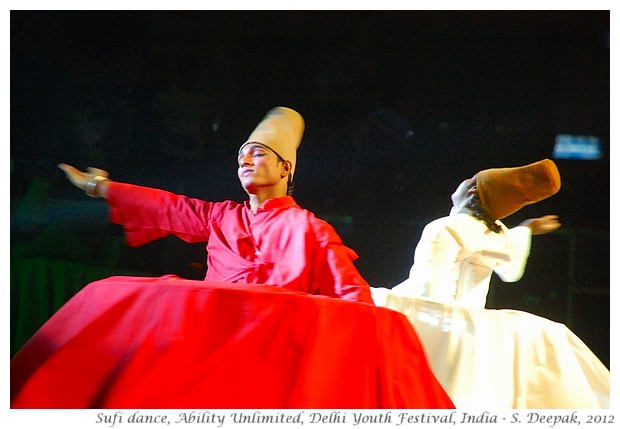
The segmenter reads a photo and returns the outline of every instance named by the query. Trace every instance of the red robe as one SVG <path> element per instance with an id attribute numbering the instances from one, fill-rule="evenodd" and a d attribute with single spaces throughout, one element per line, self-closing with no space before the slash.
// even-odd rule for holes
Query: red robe
<path id="1" fill-rule="evenodd" d="M 289 197 L 273 199 L 254 216 L 246 205 L 231 202 L 209 203 L 153 189 L 114 183 L 108 188 L 111 220 L 124 226 L 129 244 L 137 246 L 170 234 L 191 242 L 207 241 L 209 267 L 205 281 L 184 280 L 174 276 L 155 278 L 114 277 L 91 283 L 72 298 L 42 326 L 11 360 L 11 408 L 24 408 L 451 408 L 455 407 L 431 371 L 419 340 L 404 314 L 374 306 L 368 285 L 353 265 L 354 252 L 344 246 L 332 227 L 301 208 Z"/>
<path id="2" fill-rule="evenodd" d="M 72 298 L 25 344 L 11 361 L 11 408 L 119 408 L 270 409 L 453 408 L 452 402 L 431 371 L 423 349 L 411 325 L 403 314 L 385 308 L 262 285 L 224 284 L 167 277 L 157 278 L 113 277 L 90 284 Z"/>
<path id="3" fill-rule="evenodd" d="M 344 245 L 333 227 L 310 212 L 299 207 L 290 196 L 271 199 L 255 214 L 249 209 L 248 205 L 230 201 L 220 202 L 208 202 L 155 189 L 119 183 L 111 183 L 108 189 L 107 200 L 111 210 L 110 214 L 111 222 L 123 225 L 128 245 L 139 246 L 171 234 L 190 243 L 207 242 L 207 266 L 206 281 L 259 284 L 268 284 L 309 293 L 342 298 L 348 300 L 372 303 L 370 288 L 353 264 L 358 254 Z"/>

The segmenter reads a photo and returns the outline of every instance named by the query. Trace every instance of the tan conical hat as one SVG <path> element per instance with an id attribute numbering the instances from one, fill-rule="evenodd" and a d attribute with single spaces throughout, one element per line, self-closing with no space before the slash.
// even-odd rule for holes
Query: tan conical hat
<path id="1" fill-rule="evenodd" d="M 479 172 L 476 176 L 477 191 L 484 206 L 493 219 L 502 219 L 516 212 L 525 206 L 538 202 L 551 196 L 559 191 L 561 184 L 560 175 L 556 165 L 551 159 L 546 159 L 520 167 L 487 169 Z"/>
<path id="2" fill-rule="evenodd" d="M 294 110 L 286 107 L 275 107 L 269 111 L 248 138 L 246 142 L 242 144 L 239 150 L 240 152 L 247 144 L 254 143 L 258 143 L 267 147 L 273 151 L 284 160 L 290 161 L 292 165 L 291 176 L 295 173 L 297 150 L 301 142 L 305 126 L 304 120 L 300 114 Z"/>

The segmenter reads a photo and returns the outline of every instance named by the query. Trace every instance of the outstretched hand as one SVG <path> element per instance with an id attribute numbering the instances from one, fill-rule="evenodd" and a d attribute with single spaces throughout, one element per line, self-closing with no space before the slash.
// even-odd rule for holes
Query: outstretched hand
<path id="1" fill-rule="evenodd" d="M 558 219 L 558 215 L 548 215 L 537 218 L 527 219 L 520 224 L 520 226 L 525 226 L 529 227 L 533 235 L 539 235 L 549 233 L 554 231 L 560 228 L 561 224 Z"/>
<path id="2" fill-rule="evenodd" d="M 67 164 L 61 163 L 57 166 L 64 172 L 66 176 L 73 185 L 87 192 L 93 191 L 89 188 L 89 184 L 96 183 L 108 178 L 109 175 L 107 171 L 98 168 L 88 167 L 86 172 L 83 172 L 76 168 Z M 100 188 L 99 190 L 99 195 L 104 196 Z"/>

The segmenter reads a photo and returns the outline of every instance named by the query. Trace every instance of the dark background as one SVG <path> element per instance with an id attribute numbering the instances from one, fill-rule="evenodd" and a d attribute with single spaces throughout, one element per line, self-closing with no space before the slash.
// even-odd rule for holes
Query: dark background
<path id="1" fill-rule="evenodd" d="M 556 212 L 564 225 L 558 233 L 535 237 L 526 275 L 518 283 L 503 284 L 494 277 L 488 307 L 520 309 L 567 324 L 609 367 L 610 171 L 610 12 L 568 11 L 11 11 L 11 214 L 12 324 L 17 324 L 15 290 L 22 286 L 12 277 L 17 263 L 34 259 L 108 268 L 107 273 L 177 274 L 198 279 L 204 278 L 204 245 L 188 245 L 172 237 L 134 250 L 124 245 L 121 229 L 108 223 L 105 202 L 90 199 L 70 185 L 56 165 L 62 161 L 83 169 L 92 165 L 108 170 L 113 179 L 162 188 L 204 199 L 246 199 L 236 177 L 237 149 L 271 106 L 283 105 L 297 109 L 306 119 L 306 131 L 298 156 L 295 197 L 299 204 L 331 222 L 347 244 L 361 255 L 356 265 L 373 286 L 393 286 L 406 278 L 423 224 L 449 212 L 451 191 L 465 178 L 484 168 L 517 166 L 551 157 L 556 134 L 595 136 L 603 141 L 604 158 L 596 161 L 557 160 L 563 181 L 560 193 L 505 219 L 510 227 L 528 217 Z M 12 353 L 24 339 L 12 337 Z"/>

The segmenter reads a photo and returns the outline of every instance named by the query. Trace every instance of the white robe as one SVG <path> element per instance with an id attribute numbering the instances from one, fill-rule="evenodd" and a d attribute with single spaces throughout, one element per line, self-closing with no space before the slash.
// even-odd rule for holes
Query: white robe
<path id="1" fill-rule="evenodd" d="M 504 282 L 518 281 L 523 275 L 530 249 L 531 233 L 528 227 L 507 228 L 502 224 L 502 233 L 491 233 L 483 223 L 466 214 L 458 213 L 433 221 L 425 227 L 416 250 L 409 278 L 393 288 L 371 288 L 375 304 L 404 313 L 415 328 L 424 346 L 435 375 L 458 408 L 483 409 L 592 409 L 609 407 L 610 373 L 594 353 L 565 325 L 522 311 L 484 309 L 492 272 L 496 273 Z"/>
<path id="2" fill-rule="evenodd" d="M 507 228 L 500 222 L 502 233 L 495 233 L 489 230 L 484 223 L 463 212 L 434 220 L 425 227 L 414 254 L 414 262 L 407 280 L 392 288 L 393 292 L 404 296 L 417 297 L 427 297 L 439 301 L 464 305 L 474 308 L 485 308 L 491 276 L 494 271 L 504 282 L 516 282 L 523 276 L 530 250 L 531 236 L 530 228 L 524 227 Z"/>

